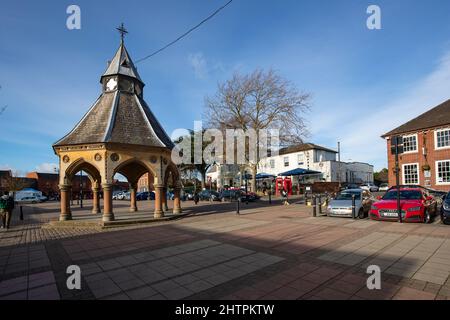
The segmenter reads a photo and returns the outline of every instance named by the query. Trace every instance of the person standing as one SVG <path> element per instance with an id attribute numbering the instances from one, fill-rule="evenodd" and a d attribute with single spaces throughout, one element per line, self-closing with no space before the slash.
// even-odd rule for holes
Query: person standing
<path id="1" fill-rule="evenodd" d="M 12 195 L 13 194 L 10 194 L 6 196 L 6 215 L 5 219 L 6 225 L 6 230 L 8 230 L 10 226 L 12 215 L 13 211 L 15 207 L 15 203 L 14 198 Z"/>
<path id="2" fill-rule="evenodd" d="M 5 194 L 1 197 L 0 198 L 0 214 L 2 222 L 1 228 L 5 228 L 6 230 L 7 222 L 6 224 L 7 212 L 7 203 L 8 197 L 6 191 Z"/>

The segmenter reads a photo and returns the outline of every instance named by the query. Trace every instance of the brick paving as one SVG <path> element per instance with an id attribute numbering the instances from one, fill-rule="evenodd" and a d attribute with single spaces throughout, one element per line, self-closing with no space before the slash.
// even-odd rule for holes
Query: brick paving
<path id="1" fill-rule="evenodd" d="M 72 227 L 52 227 L 47 222 L 58 218 L 58 203 L 48 203 L 25 207 L 25 220 L 20 222 L 16 211 L 11 231 L 0 230 L 0 299 L 38 300 L 47 299 L 163 300 L 168 299 L 259 299 L 263 300 L 286 299 L 346 300 L 351 299 L 450 299 L 450 227 L 435 223 L 430 225 L 393 223 L 321 217 L 311 217 L 311 209 L 298 202 L 285 208 L 278 200 L 272 206 L 263 201 L 247 205 L 241 204 L 241 215 L 235 214 L 235 204 L 219 203 L 205 203 L 195 206 L 190 202 L 183 203 L 190 216 L 177 220 L 107 229 L 100 229 L 76 224 Z M 378 265 L 382 271 L 382 290 L 369 290 L 366 285 L 367 278 L 366 269 L 370 265 Z M 82 269 L 81 290 L 69 290 L 66 284 L 67 276 L 66 270 L 69 265 L 78 265 Z M 86 210 L 73 208 L 75 218 L 94 217 L 88 212 L 90 202 L 86 202 Z M 124 216 L 129 215 L 126 202 L 115 202 L 116 212 Z M 151 211 L 150 202 L 139 203 L 142 216 Z"/>

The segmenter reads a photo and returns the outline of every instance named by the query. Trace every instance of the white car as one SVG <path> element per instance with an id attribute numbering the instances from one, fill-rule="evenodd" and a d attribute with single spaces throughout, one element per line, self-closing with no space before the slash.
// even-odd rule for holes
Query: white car
<path id="1" fill-rule="evenodd" d="M 378 192 L 379 190 L 378 186 L 377 186 L 372 183 L 366 183 L 368 184 L 364 184 L 360 186 L 361 189 L 371 192 Z"/>
<path id="2" fill-rule="evenodd" d="M 379 188 L 379 191 L 383 191 L 384 192 L 388 191 L 389 187 L 390 186 L 386 183 L 382 183 Z"/>
<path id="3" fill-rule="evenodd" d="M 38 197 L 24 197 L 15 201 L 19 204 L 34 204 L 42 202 L 40 201 L 42 200 Z"/>

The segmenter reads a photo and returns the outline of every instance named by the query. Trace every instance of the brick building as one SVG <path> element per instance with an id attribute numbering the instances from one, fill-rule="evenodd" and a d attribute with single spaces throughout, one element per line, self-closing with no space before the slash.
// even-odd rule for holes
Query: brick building
<path id="1" fill-rule="evenodd" d="M 387 142 L 389 178 L 389 185 L 395 185 L 395 156 L 391 154 L 391 145 L 392 137 L 397 136 L 403 136 L 404 152 L 399 158 L 400 170 L 400 184 L 412 184 L 419 185 L 443 191 L 450 191 L 450 100 L 447 101 L 382 136 Z"/>
<path id="2" fill-rule="evenodd" d="M 9 191 L 8 188 L 8 181 L 11 179 L 12 175 L 11 171 L 9 170 L 0 170 L 0 192 L 2 195 L 4 191 Z"/>
<path id="3" fill-rule="evenodd" d="M 26 175 L 27 178 L 34 179 L 36 180 L 36 189 L 40 191 L 45 195 L 51 197 L 55 196 L 59 194 L 59 186 L 58 188 L 59 180 L 59 175 L 57 174 L 47 173 L 31 172 Z"/>

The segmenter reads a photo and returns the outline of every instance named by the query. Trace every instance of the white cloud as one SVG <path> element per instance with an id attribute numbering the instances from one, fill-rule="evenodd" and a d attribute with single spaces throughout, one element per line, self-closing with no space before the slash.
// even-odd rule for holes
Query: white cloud
<path id="1" fill-rule="evenodd" d="M 208 75 L 208 69 L 207 62 L 202 52 L 200 52 L 193 54 L 189 54 L 188 59 L 189 65 L 193 68 L 195 76 L 199 79 L 205 79 Z"/>
<path id="2" fill-rule="evenodd" d="M 395 98 L 377 108 L 363 109 L 358 116 L 353 115 L 345 116 L 345 122 L 342 118 L 324 114 L 316 116 L 324 121 L 325 125 L 318 124 L 321 130 L 325 130 L 327 135 L 332 136 L 339 132 L 340 139 L 343 148 L 342 161 L 350 158 L 356 161 L 368 162 L 375 165 L 375 169 L 379 169 L 387 165 L 387 152 L 386 141 L 379 137 L 383 134 L 416 117 L 450 98 L 450 51 L 439 60 L 436 68 L 425 77 L 411 84 L 406 91 L 402 92 L 400 97 Z M 377 101 L 367 101 L 366 105 L 375 105 Z"/>
<path id="3" fill-rule="evenodd" d="M 53 173 L 58 172 L 58 165 L 54 163 L 43 163 L 39 165 L 34 169 L 38 172 L 43 173 Z"/>

